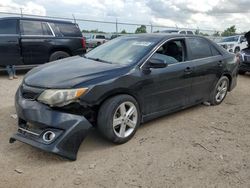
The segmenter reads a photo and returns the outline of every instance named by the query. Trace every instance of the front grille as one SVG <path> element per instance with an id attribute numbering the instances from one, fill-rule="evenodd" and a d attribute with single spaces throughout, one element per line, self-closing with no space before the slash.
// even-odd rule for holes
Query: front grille
<path id="1" fill-rule="evenodd" d="M 33 100 L 37 99 L 40 94 L 44 91 L 44 89 L 32 87 L 28 86 L 24 84 L 21 87 L 21 91 L 22 97 L 26 99 Z"/>

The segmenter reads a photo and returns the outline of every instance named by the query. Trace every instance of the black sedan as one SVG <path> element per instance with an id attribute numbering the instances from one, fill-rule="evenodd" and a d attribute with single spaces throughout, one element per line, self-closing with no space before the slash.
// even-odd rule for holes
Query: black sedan
<path id="1" fill-rule="evenodd" d="M 238 64 L 234 55 L 222 49 L 216 44 L 205 38 L 199 36 L 155 34 L 141 34 L 121 37 L 112 40 L 89 52 L 83 57 L 78 56 L 52 62 L 33 69 L 25 77 L 16 94 L 15 104 L 18 117 L 18 132 L 9 139 L 11 143 L 18 140 L 46 151 L 54 153 L 75 161 L 79 146 L 91 127 L 96 127 L 104 137 L 117 144 L 125 143 L 132 138 L 140 124 L 166 114 L 208 101 L 213 105 L 219 105 L 231 90 L 236 86 L 237 78 Z"/>

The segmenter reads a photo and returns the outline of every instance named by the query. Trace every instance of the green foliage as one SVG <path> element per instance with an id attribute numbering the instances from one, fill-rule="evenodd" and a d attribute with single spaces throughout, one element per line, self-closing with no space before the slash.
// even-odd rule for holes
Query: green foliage
<path id="1" fill-rule="evenodd" d="M 234 25 L 230 27 L 225 30 L 221 33 L 221 36 L 227 37 L 225 36 L 231 36 L 236 34 L 236 29 L 235 25 Z"/>
<path id="2" fill-rule="evenodd" d="M 106 32 L 100 31 L 97 29 L 93 30 L 82 30 L 83 33 L 104 33 Z"/>
<path id="3" fill-rule="evenodd" d="M 142 25 L 136 29 L 135 33 L 147 33 L 146 26 L 144 25 Z"/>
<path id="4" fill-rule="evenodd" d="M 204 36 L 209 36 L 209 34 L 205 33 L 199 32 L 199 35 Z"/>
<path id="5" fill-rule="evenodd" d="M 199 35 L 200 32 L 198 28 L 195 32 L 195 35 Z"/>
<path id="6" fill-rule="evenodd" d="M 213 34 L 214 37 L 219 37 L 220 35 L 219 31 L 215 31 Z"/>
<path id="7" fill-rule="evenodd" d="M 127 34 L 126 30 L 124 28 L 121 32 L 121 34 Z"/>

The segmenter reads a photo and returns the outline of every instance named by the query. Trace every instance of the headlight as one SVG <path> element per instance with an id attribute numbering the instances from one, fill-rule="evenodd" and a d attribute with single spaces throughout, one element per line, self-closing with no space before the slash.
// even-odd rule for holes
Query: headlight
<path id="1" fill-rule="evenodd" d="M 234 44 L 229 44 L 228 46 L 229 48 L 233 48 L 234 46 Z"/>
<path id="2" fill-rule="evenodd" d="M 59 106 L 57 107 L 63 106 L 76 101 L 82 95 L 87 92 L 88 89 L 86 88 L 81 88 L 77 89 L 57 89 L 59 90 L 54 89 L 50 89 L 46 90 L 43 92 L 41 94 L 38 98 L 38 101 L 47 104 L 51 106 Z"/>

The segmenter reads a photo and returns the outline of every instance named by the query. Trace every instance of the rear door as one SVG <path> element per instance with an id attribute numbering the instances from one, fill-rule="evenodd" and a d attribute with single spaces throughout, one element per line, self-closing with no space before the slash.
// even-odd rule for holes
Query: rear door
<path id="1" fill-rule="evenodd" d="M 43 21 L 29 20 L 21 20 L 20 22 L 21 38 L 22 52 L 24 64 L 41 64 L 49 61 L 50 50 L 53 45 L 54 34 L 53 33 L 48 23 Z"/>
<path id="2" fill-rule="evenodd" d="M 225 63 L 223 60 L 223 56 L 220 53 L 214 46 L 211 42 L 203 38 L 197 37 L 192 37 L 188 38 L 187 37 L 188 53 L 189 57 L 188 57 L 194 68 L 193 71 L 192 89 L 190 99 L 190 103 L 198 103 L 203 101 L 209 99 L 210 94 L 213 90 L 214 87 L 218 80 L 221 76 L 223 72 L 223 67 Z"/>
<path id="3" fill-rule="evenodd" d="M 22 60 L 20 55 L 20 46 L 19 41 L 20 43 L 20 37 L 18 33 L 18 20 L 14 19 L 3 19 L 5 20 L 0 20 L 0 64 L 1 66 L 12 65 L 20 65 L 22 64 Z"/>

